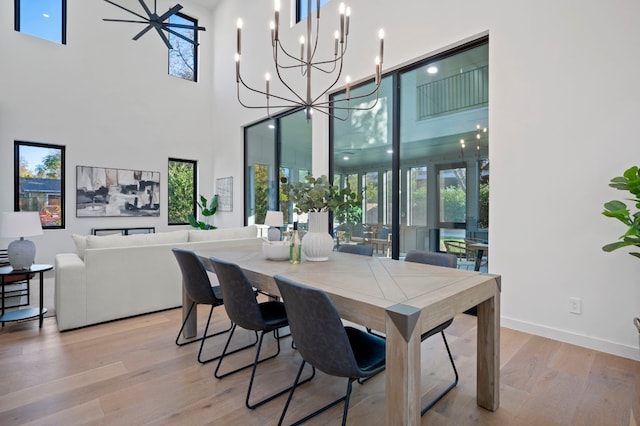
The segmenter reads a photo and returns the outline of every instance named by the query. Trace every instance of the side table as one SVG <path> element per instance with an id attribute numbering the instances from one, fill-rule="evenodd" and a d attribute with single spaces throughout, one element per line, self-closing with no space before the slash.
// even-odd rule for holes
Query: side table
<path id="1" fill-rule="evenodd" d="M 14 275 L 18 275 L 28 273 L 39 273 L 39 286 L 40 291 L 39 298 L 39 309 L 35 308 L 26 308 L 5 312 L 5 298 L 2 297 L 0 321 L 3 327 L 5 322 L 17 321 L 39 317 L 39 327 L 42 328 L 44 315 L 48 310 L 43 306 L 44 295 L 43 282 L 43 273 L 53 269 L 53 265 L 43 264 L 35 264 L 26 270 L 15 270 L 10 266 L 0 267 L 0 283 L 4 288 L 5 282 L 5 278 Z"/>

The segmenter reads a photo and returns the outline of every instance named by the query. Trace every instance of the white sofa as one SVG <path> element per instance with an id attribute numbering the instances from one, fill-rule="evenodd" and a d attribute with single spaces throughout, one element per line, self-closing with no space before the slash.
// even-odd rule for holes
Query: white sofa
<path id="1" fill-rule="evenodd" d="M 192 250 L 205 249 L 236 240 L 257 238 L 257 226 L 251 226 L 204 231 L 198 230 L 189 230 L 125 236 L 73 236 L 78 252 L 57 254 L 55 258 L 55 311 L 59 330 L 66 330 L 180 306 L 182 302 L 182 279 L 178 264 L 171 250 L 175 247 Z"/>

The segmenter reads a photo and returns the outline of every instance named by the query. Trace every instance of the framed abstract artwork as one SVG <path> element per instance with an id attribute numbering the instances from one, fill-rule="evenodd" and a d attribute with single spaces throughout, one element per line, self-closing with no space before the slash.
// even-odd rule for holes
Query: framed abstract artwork
<path id="1" fill-rule="evenodd" d="M 76 217 L 159 216 L 160 214 L 160 172 L 108 168 L 85 166 L 76 166 Z"/>

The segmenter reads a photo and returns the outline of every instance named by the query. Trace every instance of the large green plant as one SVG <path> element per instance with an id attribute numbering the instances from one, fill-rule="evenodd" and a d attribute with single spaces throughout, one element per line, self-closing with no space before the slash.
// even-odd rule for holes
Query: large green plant
<path id="1" fill-rule="evenodd" d="M 304 181 L 293 183 L 288 183 L 286 178 L 281 178 L 282 186 L 283 190 L 288 194 L 290 200 L 295 204 L 294 211 L 298 214 L 310 212 L 333 211 L 337 220 L 346 222 L 353 221 L 353 223 L 357 222 L 361 216 L 362 195 L 354 192 L 348 184 L 344 189 L 336 185 L 331 185 L 326 174 L 316 178 L 310 175 L 306 175 Z"/>
<path id="2" fill-rule="evenodd" d="M 614 218 L 625 224 L 628 228 L 626 232 L 618 238 L 619 241 L 607 244 L 601 248 L 606 252 L 610 252 L 617 249 L 628 246 L 633 246 L 640 247 L 640 175 L 638 166 L 633 166 L 625 171 L 623 176 L 614 177 L 609 184 L 610 187 L 620 190 L 627 191 L 634 197 L 625 199 L 632 203 L 636 210 L 633 214 L 625 202 L 617 200 L 613 200 L 604 204 L 605 210 L 601 213 L 606 216 Z M 640 258 L 640 252 L 631 252 L 630 255 Z"/>
<path id="3" fill-rule="evenodd" d="M 200 200 L 197 204 L 200 210 L 201 215 L 205 217 L 205 221 L 197 221 L 195 217 L 191 213 L 188 217 L 189 222 L 194 228 L 198 228 L 204 230 L 217 229 L 217 227 L 209 224 L 210 217 L 216 213 L 218 206 L 218 200 L 219 196 L 217 194 L 212 197 L 210 204 L 208 204 L 207 200 L 204 196 L 200 195 Z"/>

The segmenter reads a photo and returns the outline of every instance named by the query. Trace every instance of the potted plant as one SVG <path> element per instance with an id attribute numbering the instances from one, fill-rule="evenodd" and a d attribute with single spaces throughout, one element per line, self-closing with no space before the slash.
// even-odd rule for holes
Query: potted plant
<path id="1" fill-rule="evenodd" d="M 615 177 L 610 181 L 609 186 L 616 189 L 630 192 L 633 198 L 626 199 L 632 202 L 635 207 L 636 211 L 632 213 L 625 202 L 617 200 L 613 200 L 604 204 L 605 209 L 602 213 L 603 215 L 617 219 L 627 226 L 627 231 L 617 239 L 620 241 L 607 244 L 601 248 L 606 252 L 610 252 L 623 247 L 630 246 L 640 247 L 640 176 L 638 166 L 633 166 L 625 171 L 623 176 Z M 640 252 L 631 252 L 630 255 L 640 258 Z"/>
<path id="2" fill-rule="evenodd" d="M 205 221 L 197 221 L 193 214 L 188 215 L 188 220 L 191 225 L 195 228 L 206 230 L 210 230 L 217 229 L 217 227 L 210 224 L 209 222 L 211 217 L 216 213 L 218 205 L 218 194 L 215 194 L 212 198 L 210 204 L 204 196 L 200 195 L 200 202 L 196 202 L 200 210 L 200 214 L 205 217 Z"/>
<path id="3" fill-rule="evenodd" d="M 633 197 L 628 199 L 635 208 L 633 214 L 625 202 L 618 200 L 613 200 L 604 204 L 605 209 L 602 213 L 603 215 L 617 219 L 627 226 L 627 231 L 617 239 L 620 241 L 607 244 L 601 248 L 606 252 L 610 252 L 623 247 L 631 246 L 640 247 L 640 172 L 638 166 L 633 166 L 624 172 L 623 176 L 614 177 L 610 182 L 609 186 L 622 191 L 628 191 Z M 640 317 L 636 317 L 633 321 L 635 326 L 638 330 L 640 343 Z M 628 254 L 640 258 L 640 253 L 635 251 Z"/>
<path id="4" fill-rule="evenodd" d="M 321 261 L 328 259 L 328 254 L 333 248 L 333 239 L 327 230 L 328 224 L 328 212 L 333 211 L 338 220 L 353 220 L 357 213 L 361 212 L 362 195 L 354 193 L 350 186 L 342 188 L 336 185 L 331 185 L 327 176 L 323 175 L 317 178 L 307 174 L 304 181 L 293 183 L 288 183 L 286 178 L 281 179 L 284 192 L 288 194 L 289 198 L 294 204 L 294 211 L 298 214 L 308 213 L 309 223 L 309 228 L 302 241 L 302 249 L 308 260 Z"/>

